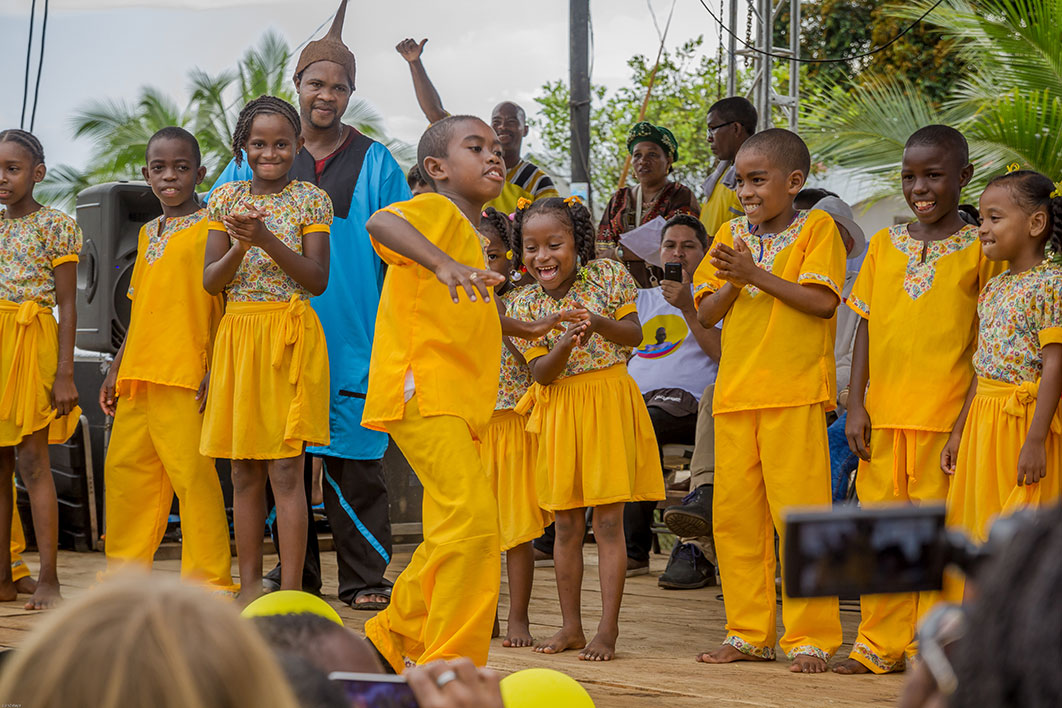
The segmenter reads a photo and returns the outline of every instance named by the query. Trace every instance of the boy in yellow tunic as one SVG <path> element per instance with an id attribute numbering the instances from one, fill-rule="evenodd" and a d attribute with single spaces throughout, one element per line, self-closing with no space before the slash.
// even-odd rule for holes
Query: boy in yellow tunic
<path id="1" fill-rule="evenodd" d="M 62 443 L 72 435 L 81 414 L 73 378 L 73 353 L 76 324 L 76 265 L 83 237 L 75 221 L 59 211 L 43 206 L 33 198 L 34 186 L 45 178 L 46 170 L 42 145 L 31 133 L 15 129 L 0 131 L 0 202 L 5 208 L 0 211 L 0 476 L 0 600 L 15 600 L 18 591 L 12 580 L 9 552 L 14 500 L 10 481 L 16 465 L 29 493 L 36 539 L 40 552 L 40 579 L 25 609 L 47 609 L 61 600 L 57 574 L 58 510 L 55 487 L 50 470 L 48 443 Z M 58 306 L 59 323 L 52 317 L 52 308 Z"/>
<path id="2" fill-rule="evenodd" d="M 115 418 L 105 465 L 107 526 L 105 550 L 110 568 L 132 562 L 149 569 L 164 534 L 174 493 L 179 498 L 182 536 L 182 576 L 225 590 L 232 589 L 228 524 L 214 460 L 199 453 L 212 341 L 222 313 L 222 297 L 209 295 L 202 287 L 202 265 L 208 234 L 206 211 L 196 201 L 195 188 L 205 175 L 196 138 L 178 126 L 159 130 L 148 142 L 143 175 L 162 205 L 164 215 L 142 227 L 138 241 L 138 253 L 128 294 L 132 302 L 129 331 L 100 390 L 100 407 Z"/>
<path id="3" fill-rule="evenodd" d="M 726 609 L 728 635 L 721 648 L 700 655 L 697 660 L 708 663 L 774 659 L 776 637 L 775 561 L 774 530 L 779 534 L 784 558 L 784 513 L 793 506 L 830 505 L 831 490 L 825 415 L 835 399 L 834 316 L 845 274 L 845 249 L 833 220 L 822 211 L 797 212 L 792 206 L 810 168 L 810 155 L 802 139 L 787 130 L 769 129 L 748 138 L 736 155 L 737 193 L 747 216 L 728 221 L 717 233 L 713 250 L 694 275 L 694 296 L 701 324 L 710 328 L 723 318 L 722 355 L 713 401 L 716 447 L 713 529 Z M 779 643 L 795 672 L 816 673 L 827 671 L 827 661 L 842 642 L 837 598 L 797 599 L 784 595 L 782 609 L 785 632 Z"/>
<path id="4" fill-rule="evenodd" d="M 919 505 L 945 502 L 949 480 L 940 467 L 941 454 L 973 378 L 972 357 L 977 331 L 977 295 L 995 270 L 982 253 L 976 227 L 965 224 L 958 212 L 960 193 L 972 175 L 965 137 L 949 126 L 931 125 L 914 132 L 905 145 L 901 175 L 903 194 L 917 221 L 881 230 L 871 239 L 866 259 L 846 304 L 861 317 L 854 346 L 846 431 L 850 447 L 862 459 L 857 478 L 857 495 L 864 506 L 903 502 Z M 834 667 L 839 674 L 884 673 L 903 669 L 906 655 L 913 655 L 916 624 L 938 599 L 938 593 L 863 596 L 859 634 L 849 658 Z"/>
<path id="5" fill-rule="evenodd" d="M 367 622 L 365 634 L 395 671 L 403 671 L 406 657 L 420 665 L 437 659 L 471 658 L 478 666 L 486 663 L 499 589 L 500 540 L 497 504 L 474 442 L 485 433 L 495 406 L 502 341 L 498 311 L 491 299 L 490 287 L 504 282 L 504 276 L 485 270 L 481 239 L 476 230 L 485 203 L 499 194 L 505 177 L 500 142 L 491 127 L 471 116 L 450 116 L 431 125 L 418 145 L 418 164 L 439 193 L 426 193 L 376 212 L 366 224 L 376 249 L 389 266 L 378 313 L 363 425 L 390 433 L 423 485 L 423 542 L 395 583 L 389 606 Z"/>

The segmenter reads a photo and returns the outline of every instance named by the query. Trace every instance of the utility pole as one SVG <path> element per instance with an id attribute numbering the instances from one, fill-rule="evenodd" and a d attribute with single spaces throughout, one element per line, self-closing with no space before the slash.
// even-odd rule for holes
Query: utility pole
<path id="1" fill-rule="evenodd" d="M 588 207 L 592 209 L 589 173 L 590 137 L 590 88 L 589 65 L 589 0 L 569 0 L 570 10 L 570 117 L 571 193 L 584 199 Z"/>

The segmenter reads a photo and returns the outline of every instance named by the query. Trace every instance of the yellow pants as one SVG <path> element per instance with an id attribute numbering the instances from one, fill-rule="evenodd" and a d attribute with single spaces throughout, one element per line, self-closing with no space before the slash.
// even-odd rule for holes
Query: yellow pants
<path id="1" fill-rule="evenodd" d="M 109 570 L 130 563 L 149 569 L 165 532 L 174 492 L 179 500 L 182 537 L 182 578 L 225 589 L 233 589 L 228 525 L 221 488 L 213 459 L 198 453 L 202 419 L 194 390 L 144 382 L 132 382 L 119 398 L 105 465 L 106 536 L 105 549 Z"/>
<path id="2" fill-rule="evenodd" d="M 416 395 L 406 403 L 404 419 L 388 424 L 388 430 L 423 485 L 423 541 L 393 587 L 390 605 L 365 624 L 367 637 L 398 673 L 404 670 L 406 656 L 421 665 L 437 659 L 470 658 L 478 667 L 486 664 L 499 593 L 500 579 L 500 539 L 497 503 L 466 422 L 454 416 L 421 417 Z"/>
<path id="3" fill-rule="evenodd" d="M 30 571 L 21 557 L 21 553 L 27 548 L 23 529 L 17 506 L 13 495 L 11 540 L 10 547 L 10 560 L 13 582 L 21 579 L 30 576 Z"/>
<path id="4" fill-rule="evenodd" d="M 784 514 L 791 507 L 830 506 L 831 490 L 824 404 L 715 414 L 716 465 L 713 510 L 713 531 L 725 603 L 728 636 L 725 642 L 746 654 L 774 659 L 776 638 L 775 550 L 773 529 L 779 534 L 783 559 L 785 542 Z M 785 631 L 779 643 L 788 658 L 803 654 L 828 659 L 842 643 L 838 598 L 803 599 L 786 597 L 783 590 L 782 614 Z"/>
<path id="5" fill-rule="evenodd" d="M 871 433 L 869 462 L 860 462 L 856 483 L 860 504 L 865 507 L 904 503 L 916 505 L 943 503 L 948 496 L 949 478 L 940 468 L 940 456 L 950 433 L 897 429 L 874 429 Z M 906 658 L 916 653 L 915 632 L 918 624 L 925 615 L 941 598 L 938 592 L 912 593 L 861 596 L 861 624 L 850 657 L 874 673 L 880 674 L 902 669 Z"/>

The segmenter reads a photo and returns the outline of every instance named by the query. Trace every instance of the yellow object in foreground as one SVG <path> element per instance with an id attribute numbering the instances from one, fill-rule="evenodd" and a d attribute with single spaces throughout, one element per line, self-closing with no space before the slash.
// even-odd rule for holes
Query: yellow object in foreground
<path id="1" fill-rule="evenodd" d="M 549 706 L 555 708 L 594 708 L 594 703 L 585 689 L 574 679 L 558 671 L 542 668 L 533 668 L 516 672 L 501 679 L 500 687 L 505 708 L 541 708 Z"/>
<path id="2" fill-rule="evenodd" d="M 294 590 L 280 590 L 260 596 L 242 610 L 241 616 L 246 618 L 292 614 L 314 614 L 329 620 L 343 627 L 342 619 L 334 608 L 321 598 L 306 592 Z"/>

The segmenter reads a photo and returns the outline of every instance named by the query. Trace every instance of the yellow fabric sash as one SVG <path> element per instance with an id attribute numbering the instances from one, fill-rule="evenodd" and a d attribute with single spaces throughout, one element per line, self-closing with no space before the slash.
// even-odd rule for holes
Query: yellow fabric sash
<path id="1" fill-rule="evenodd" d="M 0 312 L 15 312 L 15 320 L 18 327 L 14 349 L 13 363 L 3 389 L 3 395 L 0 399 L 0 418 L 9 419 L 13 418 L 16 426 L 21 427 L 35 416 L 36 410 L 37 392 L 40 386 L 40 373 L 38 365 L 38 338 L 42 328 L 38 325 L 34 327 L 39 317 L 51 317 L 51 310 L 35 302 L 25 302 L 18 304 L 0 299 Z"/>

